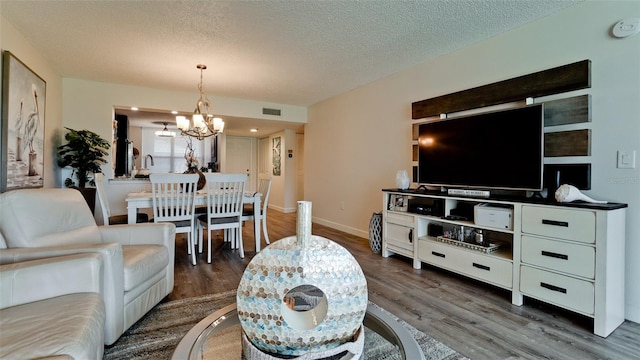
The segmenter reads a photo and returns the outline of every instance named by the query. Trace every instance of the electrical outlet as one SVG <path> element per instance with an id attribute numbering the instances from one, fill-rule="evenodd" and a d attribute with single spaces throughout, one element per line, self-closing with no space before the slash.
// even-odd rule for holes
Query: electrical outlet
<path id="1" fill-rule="evenodd" d="M 635 164 L 636 152 L 635 150 L 630 151 L 626 151 L 620 150 L 617 153 L 617 167 L 620 168 L 635 168 Z"/>
<path id="2" fill-rule="evenodd" d="M 345 205 L 344 201 L 341 201 L 340 204 L 340 209 L 343 210 L 345 209 Z"/>

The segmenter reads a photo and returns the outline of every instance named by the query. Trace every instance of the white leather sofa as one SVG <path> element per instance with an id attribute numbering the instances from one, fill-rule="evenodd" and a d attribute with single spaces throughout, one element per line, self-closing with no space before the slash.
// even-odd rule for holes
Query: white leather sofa
<path id="1" fill-rule="evenodd" d="M 104 327 L 105 313 L 104 304 L 101 294 L 103 288 L 101 255 L 88 253 L 35 260 L 0 266 L 0 359 L 102 359 L 104 350 Z"/>
<path id="2" fill-rule="evenodd" d="M 79 253 L 98 253 L 103 261 L 103 296 L 106 312 L 104 338 L 104 344 L 111 345 L 131 326 L 172 291 L 174 282 L 175 226 L 171 224 L 146 224 L 97 226 L 94 217 L 81 194 L 74 189 L 26 189 L 7 192 L 0 195 L 0 264 L 16 263 L 28 260 Z"/>

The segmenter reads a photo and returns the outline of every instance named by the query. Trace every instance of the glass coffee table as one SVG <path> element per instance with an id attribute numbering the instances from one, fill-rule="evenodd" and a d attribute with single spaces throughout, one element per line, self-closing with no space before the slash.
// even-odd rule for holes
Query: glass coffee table
<path id="1" fill-rule="evenodd" d="M 176 348 L 172 356 L 172 360 L 192 360 L 241 359 L 242 339 L 242 331 L 236 311 L 236 304 L 232 304 L 208 316 L 197 324 L 185 335 Z M 394 319 L 374 306 L 369 305 L 364 319 L 365 333 L 365 343 L 363 355 L 364 359 L 373 359 L 381 352 L 385 354 L 396 353 L 400 359 L 418 360 L 425 359 L 421 349 L 408 330 Z"/>

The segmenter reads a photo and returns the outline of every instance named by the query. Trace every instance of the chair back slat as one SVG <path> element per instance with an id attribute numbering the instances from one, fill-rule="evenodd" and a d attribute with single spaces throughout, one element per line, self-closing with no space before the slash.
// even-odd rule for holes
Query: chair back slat
<path id="1" fill-rule="evenodd" d="M 238 222 L 243 210 L 243 199 L 247 178 L 246 174 L 234 174 L 206 173 L 207 201 L 207 215 L 210 223 L 213 219 L 222 218 L 238 217 Z"/>
<path id="2" fill-rule="evenodd" d="M 268 202 L 268 198 L 269 198 L 272 179 L 271 175 L 260 175 L 259 181 L 258 192 L 258 193 L 262 194 L 261 201 L 261 208 L 264 212 L 265 206 Z"/>
<path id="3" fill-rule="evenodd" d="M 96 186 L 98 197 L 100 204 L 103 217 L 103 225 L 109 225 L 109 218 L 111 215 L 110 209 L 108 203 L 108 199 L 106 195 L 106 192 L 104 188 L 104 174 L 97 172 L 99 173 L 94 173 L 94 179 Z"/>
<path id="4" fill-rule="evenodd" d="M 199 176 L 196 174 L 174 174 L 165 173 L 161 174 L 151 174 L 150 177 L 152 188 L 153 214 L 155 222 L 165 222 L 187 220 L 192 220 L 194 215 L 196 187 Z"/>

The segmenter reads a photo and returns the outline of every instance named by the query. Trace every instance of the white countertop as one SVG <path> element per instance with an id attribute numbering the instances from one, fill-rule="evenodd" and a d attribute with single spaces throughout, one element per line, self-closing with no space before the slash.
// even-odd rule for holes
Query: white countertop
<path id="1" fill-rule="evenodd" d="M 119 177 L 117 178 L 109 179 L 109 183 L 111 184 L 128 183 L 148 183 L 150 182 L 149 178 L 139 178 L 123 177 Z"/>

